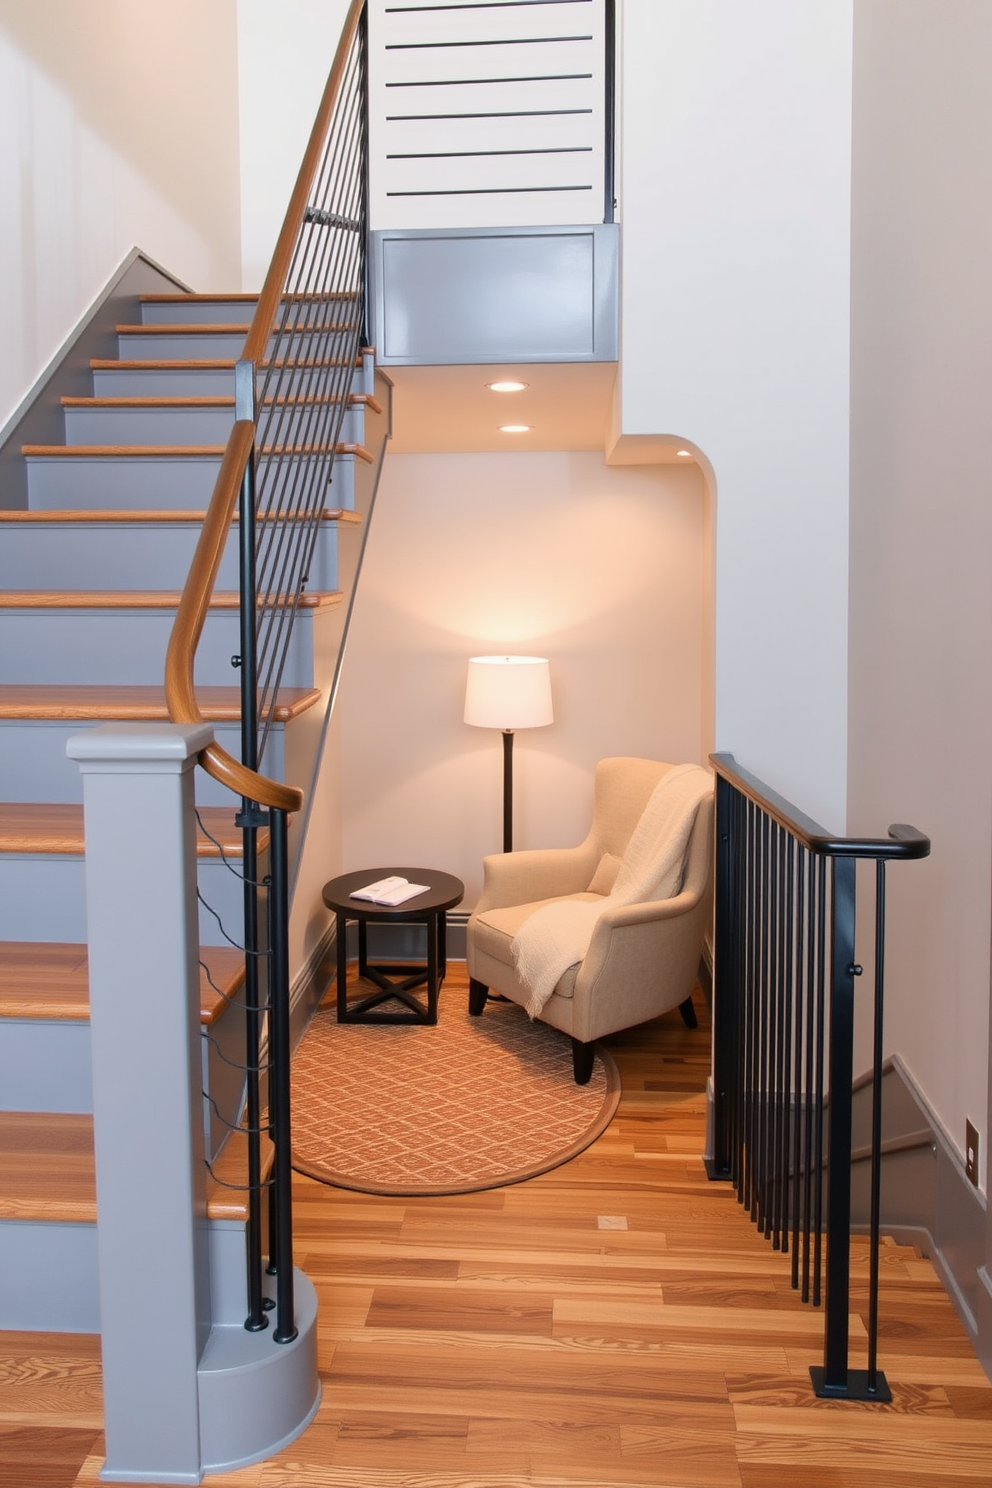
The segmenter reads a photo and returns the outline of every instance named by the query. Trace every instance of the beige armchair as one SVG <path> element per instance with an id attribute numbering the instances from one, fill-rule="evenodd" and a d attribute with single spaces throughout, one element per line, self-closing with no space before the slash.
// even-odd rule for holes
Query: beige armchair
<path id="1" fill-rule="evenodd" d="M 678 1007 L 688 1027 L 697 1026 L 691 999 L 711 911 L 713 796 L 709 792 L 699 805 L 686 847 L 681 885 L 673 897 L 646 903 L 607 904 L 596 920 L 584 958 L 561 976 L 538 1016 L 571 1037 L 575 1082 L 585 1084 L 592 1073 L 595 1040 Z M 674 766 L 661 762 L 624 757 L 602 760 L 596 768 L 593 823 L 584 843 L 571 849 L 522 851 L 485 858 L 483 893 L 467 927 L 467 961 L 470 980 L 470 1014 L 482 1015 L 490 990 L 526 1007 L 531 993 L 516 971 L 511 944 L 524 922 L 543 905 L 563 899 L 595 903 L 607 899 L 630 838 L 657 783 Z"/>

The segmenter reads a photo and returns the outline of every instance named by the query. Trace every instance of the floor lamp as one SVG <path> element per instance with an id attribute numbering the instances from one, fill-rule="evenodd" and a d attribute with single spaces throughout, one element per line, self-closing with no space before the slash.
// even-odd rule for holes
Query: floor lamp
<path id="1" fill-rule="evenodd" d="M 464 718 L 465 723 L 475 726 L 500 729 L 503 736 L 503 852 L 512 852 L 512 751 L 514 730 L 543 726 L 553 722 L 549 664 L 546 659 L 522 656 L 487 656 L 472 658 L 469 663 Z"/>

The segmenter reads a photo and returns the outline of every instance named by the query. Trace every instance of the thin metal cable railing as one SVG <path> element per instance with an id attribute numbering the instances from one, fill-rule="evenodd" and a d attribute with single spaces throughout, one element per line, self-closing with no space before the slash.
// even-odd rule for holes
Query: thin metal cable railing
<path id="1" fill-rule="evenodd" d="M 711 756 L 717 775 L 717 836 L 714 971 L 713 1155 L 707 1166 L 713 1179 L 729 1179 L 753 1222 L 776 1249 L 791 1253 L 791 1282 L 806 1302 L 825 1303 L 824 1366 L 811 1370 L 815 1393 L 833 1398 L 891 1400 L 885 1377 L 877 1368 L 886 861 L 926 857 L 930 840 L 911 826 L 892 826 L 886 839 L 834 838 L 724 754 Z M 864 973 L 855 956 L 857 862 L 875 863 L 871 1188 L 867 1371 L 848 1368 L 854 1019 L 856 981 Z"/>
<path id="2" fill-rule="evenodd" d="M 237 515 L 241 566 L 240 646 L 241 760 L 214 742 L 199 757 L 200 765 L 242 798 L 238 822 L 243 832 L 243 935 L 223 934 L 245 950 L 244 1015 L 245 1132 L 248 1152 L 247 1329 L 267 1327 L 264 1270 L 275 1277 L 275 1342 L 296 1338 L 293 1291 L 289 1074 L 290 1042 L 288 918 L 289 906 L 288 816 L 303 806 L 303 791 L 258 772 L 286 666 L 291 665 L 294 623 L 302 610 L 333 598 L 308 593 L 312 564 L 329 495 L 335 457 L 356 455 L 355 441 L 347 438 L 354 379 L 365 337 L 367 233 L 367 32 L 364 0 L 352 1 L 286 215 L 235 374 L 235 419 L 170 639 L 166 668 L 166 691 L 171 719 L 182 724 L 202 721 L 194 684 L 194 661 L 225 545 Z M 268 1266 L 263 1263 L 263 1200 L 268 1191 Z M 269 1135 L 273 1149 L 271 1177 L 264 1178 L 263 1141 Z"/>

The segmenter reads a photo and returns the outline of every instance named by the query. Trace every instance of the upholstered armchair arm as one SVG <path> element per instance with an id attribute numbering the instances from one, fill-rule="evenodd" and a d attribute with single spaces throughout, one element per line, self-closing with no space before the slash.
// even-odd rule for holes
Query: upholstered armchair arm
<path id="1" fill-rule="evenodd" d="M 597 866 L 598 856 L 595 846 L 588 841 L 577 847 L 566 849 L 542 849 L 490 855 L 483 859 L 484 885 L 475 912 L 529 903 L 536 900 L 585 891 Z"/>
<path id="2" fill-rule="evenodd" d="M 709 897 L 696 890 L 687 890 L 668 900 L 642 903 L 606 910 L 599 918 L 574 986 L 572 1034 L 586 1043 L 621 1028 L 630 1027 L 677 1007 L 691 994 L 696 978 L 709 909 Z"/>

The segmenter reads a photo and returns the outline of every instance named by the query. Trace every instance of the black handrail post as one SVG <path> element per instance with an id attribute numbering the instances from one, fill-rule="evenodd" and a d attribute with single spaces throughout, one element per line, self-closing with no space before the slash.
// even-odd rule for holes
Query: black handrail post
<path id="1" fill-rule="evenodd" d="M 824 1365 L 809 1370 L 815 1393 L 821 1397 L 892 1401 L 885 1377 L 876 1373 L 872 1383 L 867 1371 L 848 1369 L 850 1290 L 850 1246 L 854 995 L 855 980 L 863 971 L 854 961 L 855 933 L 856 858 L 836 857 L 831 861 L 831 953 L 829 1031 L 828 1179 Z"/>
<path id="2" fill-rule="evenodd" d="M 848 1349 L 850 1270 L 850 1156 L 852 1148 L 852 1109 L 851 1090 L 853 1079 L 855 887 L 856 865 L 853 859 L 839 858 L 832 861 L 830 907 L 829 1084 L 828 1131 L 828 1181 L 826 1231 L 825 1320 L 824 1369 L 810 1371 L 817 1395 L 848 1395 L 847 1353 Z"/>
<path id="3" fill-rule="evenodd" d="M 290 1343 L 297 1335 L 294 1314 L 294 1284 L 292 1242 L 292 1161 L 291 1157 L 289 956 L 288 949 L 288 829 L 286 812 L 275 808 L 270 810 L 270 874 L 269 891 L 270 961 L 269 1034 L 271 1062 L 269 1112 L 274 1147 L 273 1184 L 275 1193 L 276 1327 L 272 1339 L 277 1343 Z"/>
<path id="4" fill-rule="evenodd" d="M 259 982 L 259 947 L 257 813 L 254 803 L 243 797 L 240 819 L 243 835 L 244 896 L 246 1101 L 248 1192 L 247 1197 L 248 1216 L 246 1232 L 248 1313 L 244 1327 L 253 1332 L 267 1327 L 262 1275 L 260 1039 L 262 1001 Z M 242 479 L 239 513 L 240 575 L 240 654 L 237 661 L 240 671 L 241 711 L 241 758 L 247 769 L 258 770 L 257 724 L 255 587 L 255 455 L 253 450 Z M 255 422 L 255 368 L 253 362 L 241 360 L 235 367 L 235 418 Z"/>
<path id="5" fill-rule="evenodd" d="M 710 1180 L 725 1181 L 732 1176 L 731 1156 L 728 1124 L 731 1118 L 730 1092 L 733 1087 L 734 1061 L 739 1048 L 740 994 L 735 936 L 737 882 L 734 869 L 737 846 L 735 830 L 735 793 L 730 783 L 717 776 L 715 792 L 715 843 L 716 861 L 714 921 L 712 1102 L 712 1155 L 705 1163 Z"/>

